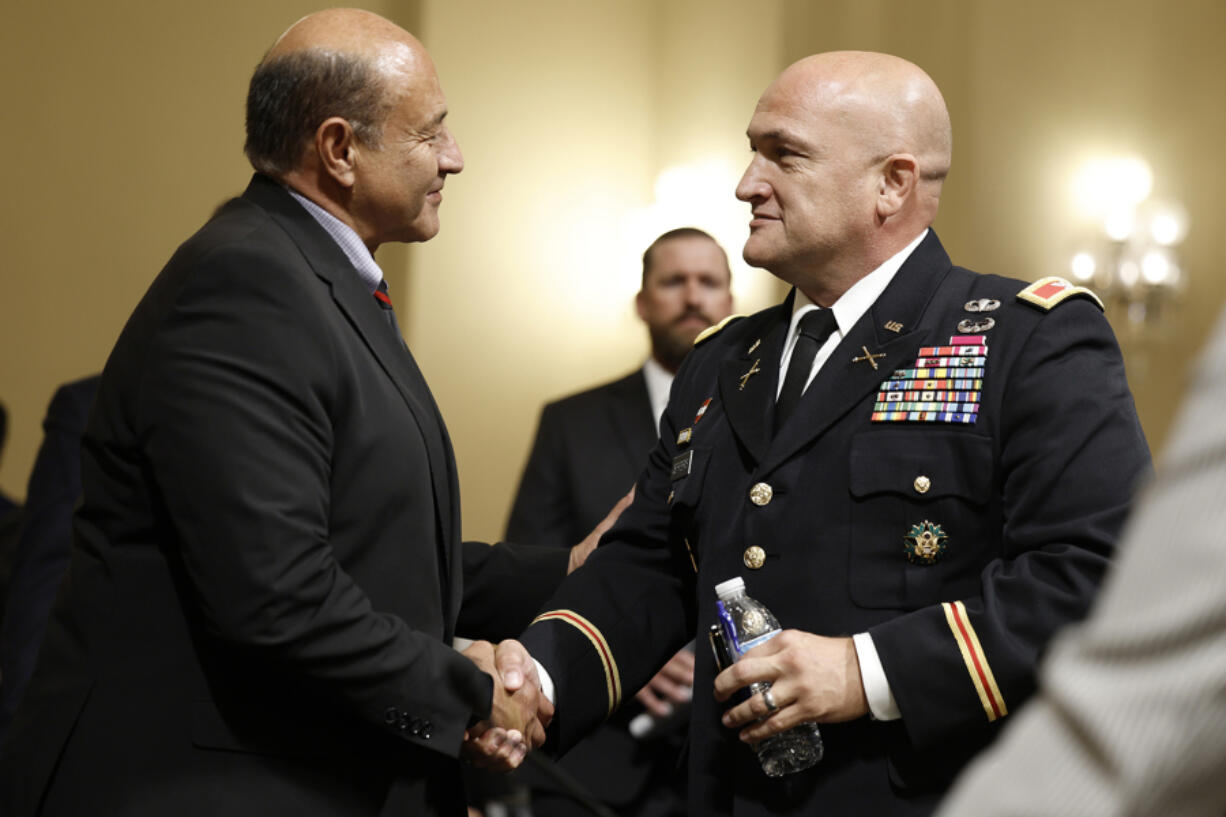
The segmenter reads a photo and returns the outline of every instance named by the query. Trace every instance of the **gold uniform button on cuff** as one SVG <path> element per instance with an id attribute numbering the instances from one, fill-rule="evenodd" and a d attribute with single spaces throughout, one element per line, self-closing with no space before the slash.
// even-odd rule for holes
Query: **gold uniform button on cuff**
<path id="1" fill-rule="evenodd" d="M 928 476 L 921 475 L 916 477 L 913 483 L 913 486 L 916 492 L 920 494 L 926 494 L 931 487 L 931 481 Z"/>
<path id="2" fill-rule="evenodd" d="M 764 565 L 766 557 L 766 553 L 761 547 L 755 546 L 751 546 L 744 551 L 743 557 L 743 561 L 746 567 L 756 570 L 760 568 Z"/>
<path id="3" fill-rule="evenodd" d="M 751 502 L 757 506 L 761 507 L 770 503 L 773 497 L 773 490 L 771 486 L 764 482 L 759 482 L 752 487 L 749 494 Z"/>

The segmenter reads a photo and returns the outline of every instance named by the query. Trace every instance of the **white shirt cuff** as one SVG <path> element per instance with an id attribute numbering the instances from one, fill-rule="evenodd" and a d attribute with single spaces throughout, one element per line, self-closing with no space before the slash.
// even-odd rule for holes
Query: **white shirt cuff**
<path id="1" fill-rule="evenodd" d="M 550 703 L 552 705 L 556 705 L 555 692 L 555 687 L 551 677 L 542 664 L 534 658 L 533 663 L 535 664 L 542 693 Z"/>
<path id="2" fill-rule="evenodd" d="M 863 686 L 872 717 L 879 721 L 888 721 L 900 719 L 901 715 L 893 695 L 871 636 L 867 633 L 858 633 L 853 636 Z"/>

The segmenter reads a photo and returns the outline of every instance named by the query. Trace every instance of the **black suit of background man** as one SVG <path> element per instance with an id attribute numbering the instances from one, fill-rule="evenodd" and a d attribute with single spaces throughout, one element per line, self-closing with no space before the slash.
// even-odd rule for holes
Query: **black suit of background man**
<path id="1" fill-rule="evenodd" d="M 0 454 L 2 454 L 7 441 L 8 425 L 8 417 L 7 410 L 4 405 L 0 402 Z M 13 511 L 19 507 L 15 501 L 0 490 L 0 522 Z"/>
<path id="2" fill-rule="evenodd" d="M 68 565 L 71 539 L 71 516 L 81 490 L 80 442 L 99 381 L 96 375 L 60 386 L 51 400 L 43 424 L 44 434 L 29 481 L 24 518 L 13 564 L 12 578 L 0 634 L 0 739 L 2 739 L 32 672 L 52 605 Z"/>
<path id="3" fill-rule="evenodd" d="M 0 490 L 0 610 L 4 605 L 8 592 L 21 522 L 21 506 Z M 7 437 L 8 420 L 6 407 L 0 403 L 0 455 L 3 451 Z"/>
<path id="4" fill-rule="evenodd" d="M 675 372 L 699 333 L 727 316 L 731 308 L 730 274 L 725 253 L 710 235 L 694 228 L 681 228 L 661 234 L 644 252 L 641 288 L 636 298 L 637 312 L 649 330 L 652 356 L 643 368 L 617 380 L 550 403 L 542 411 L 535 440 L 512 509 L 506 533 L 508 541 L 565 546 L 583 537 L 634 484 L 657 437 L 657 423 Z M 677 685 L 692 685 L 692 653 L 685 652 L 673 660 L 640 695 L 639 700 L 621 710 L 609 724 L 567 754 L 559 763 L 599 800 L 623 816 L 683 814 L 684 810 L 684 776 L 677 773 L 680 748 L 688 718 L 681 712 L 656 726 L 648 739 L 632 737 L 627 726 L 646 711 L 647 697 L 655 707 L 688 707 L 688 701 Z M 574 804 L 535 769 L 526 768 L 514 775 L 531 785 L 534 817 L 563 817 L 574 813 Z"/>
<path id="5" fill-rule="evenodd" d="M 590 530 L 633 485 L 658 435 L 644 372 L 640 369 L 616 380 L 547 404 L 541 412 L 537 433 L 515 497 L 506 531 L 508 541 L 564 546 L 575 541 L 571 531 Z"/>

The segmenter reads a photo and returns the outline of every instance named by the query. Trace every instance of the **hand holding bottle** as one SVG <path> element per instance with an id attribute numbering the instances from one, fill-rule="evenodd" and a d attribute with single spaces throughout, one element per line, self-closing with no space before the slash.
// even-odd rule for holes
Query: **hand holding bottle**
<path id="1" fill-rule="evenodd" d="M 741 729 L 740 739 L 754 743 L 806 722 L 843 722 L 866 715 L 869 711 L 862 684 L 856 653 L 852 638 L 829 638 L 797 630 L 784 630 L 776 636 L 746 652 L 733 666 L 718 675 L 715 680 L 715 697 L 725 702 L 738 690 L 756 683 L 769 683 L 772 697 L 777 709 L 772 717 L 762 720 L 769 712 L 762 695 L 755 695 L 728 710 L 723 717 L 724 726 Z"/>

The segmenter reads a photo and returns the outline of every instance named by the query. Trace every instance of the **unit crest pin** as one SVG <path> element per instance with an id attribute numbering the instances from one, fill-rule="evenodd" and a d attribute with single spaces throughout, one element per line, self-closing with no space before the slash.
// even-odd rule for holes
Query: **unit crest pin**
<path id="1" fill-rule="evenodd" d="M 914 564 L 934 565 L 945 555 L 947 536 L 940 525 L 926 520 L 921 523 L 912 525 L 909 532 L 904 538 L 906 555 L 909 561 Z"/>

